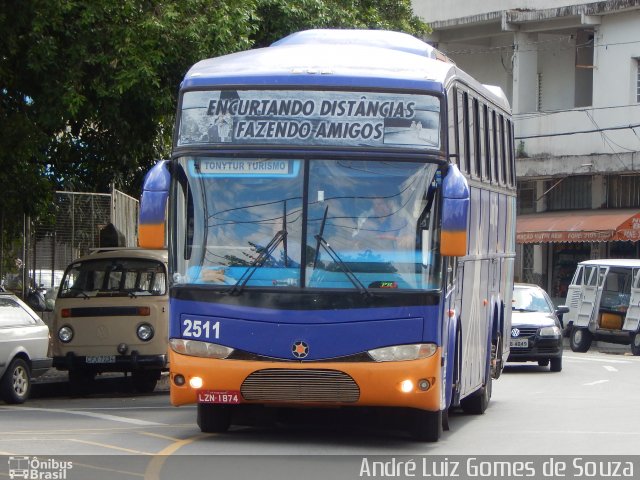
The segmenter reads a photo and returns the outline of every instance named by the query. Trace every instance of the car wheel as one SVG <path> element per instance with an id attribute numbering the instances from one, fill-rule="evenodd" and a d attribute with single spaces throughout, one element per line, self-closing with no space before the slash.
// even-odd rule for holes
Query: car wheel
<path id="1" fill-rule="evenodd" d="M 15 358 L 10 364 L 0 382 L 0 395 L 5 402 L 11 404 L 17 404 L 24 403 L 27 399 L 29 395 L 31 387 L 31 375 L 29 366 L 26 361 L 20 358 Z"/>
<path id="2" fill-rule="evenodd" d="M 541 367 L 545 367 L 549 365 L 549 359 L 544 359 L 542 360 L 538 360 L 538 365 Z"/>
<path id="3" fill-rule="evenodd" d="M 550 371 L 553 372 L 560 372 L 562 369 L 562 357 L 558 357 L 554 358 L 550 358 Z"/>
<path id="4" fill-rule="evenodd" d="M 586 328 L 573 327 L 571 333 L 570 344 L 571 350 L 575 352 L 579 352 L 583 353 L 588 351 L 591 345 L 593 336 Z"/>
<path id="5" fill-rule="evenodd" d="M 631 350 L 633 355 L 636 356 L 640 356 L 640 332 L 635 332 L 637 333 L 632 334 L 631 343 Z"/>
<path id="6" fill-rule="evenodd" d="M 443 420 L 442 411 L 434 412 L 419 410 L 414 410 L 412 417 L 411 434 L 417 441 L 432 442 L 437 442 L 442 434 L 443 428 Z"/>
<path id="7" fill-rule="evenodd" d="M 232 410 L 229 405 L 201 404 L 197 404 L 197 423 L 202 433 L 222 433 L 227 431 L 231 424 L 231 418 Z"/>

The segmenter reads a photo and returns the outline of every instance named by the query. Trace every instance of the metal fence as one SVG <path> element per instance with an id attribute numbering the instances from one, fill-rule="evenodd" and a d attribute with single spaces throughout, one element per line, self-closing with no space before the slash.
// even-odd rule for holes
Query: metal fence
<path id="1" fill-rule="evenodd" d="M 111 222 L 124 237 L 124 246 L 137 246 L 137 222 L 139 205 L 137 200 L 113 188 L 111 194 L 78 193 L 74 192 L 56 192 L 55 199 L 47 215 L 35 222 L 25 216 L 23 240 L 3 248 L 1 260 L 5 270 L 1 272 L 5 287 L 24 296 L 28 287 L 42 286 L 50 290 L 59 286 L 64 270 L 68 264 L 79 257 L 87 254 L 93 249 L 100 247 L 101 230 Z"/>

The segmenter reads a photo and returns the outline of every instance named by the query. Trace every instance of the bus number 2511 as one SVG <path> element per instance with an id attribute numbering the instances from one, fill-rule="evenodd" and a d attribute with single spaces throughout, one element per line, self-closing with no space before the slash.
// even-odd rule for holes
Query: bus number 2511
<path id="1" fill-rule="evenodd" d="M 183 328 L 182 337 L 200 338 L 211 338 L 220 339 L 220 321 L 215 322 L 198 320 L 184 319 L 183 322 Z"/>

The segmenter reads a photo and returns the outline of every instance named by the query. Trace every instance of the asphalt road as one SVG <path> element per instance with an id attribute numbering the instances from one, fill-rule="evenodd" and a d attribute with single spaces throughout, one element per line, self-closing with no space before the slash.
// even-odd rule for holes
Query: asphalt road
<path id="1" fill-rule="evenodd" d="M 394 426 L 393 419 L 365 415 L 345 416 L 336 411 L 306 411 L 284 423 L 253 427 L 233 427 L 228 434 L 201 434 L 195 422 L 196 410 L 193 406 L 177 408 L 169 405 L 167 384 L 162 382 L 152 395 L 136 395 L 124 378 L 115 376 L 98 380 L 92 393 L 82 396 L 71 396 L 64 376 L 50 376 L 46 382 L 34 385 L 32 400 L 21 406 L 0 405 L 0 455 L 37 457 L 89 455 L 76 461 L 76 473 L 89 468 L 87 478 L 97 478 L 95 472 L 107 472 L 114 478 L 179 478 L 179 462 L 188 461 L 191 469 L 200 468 L 209 472 L 211 456 L 228 455 L 232 457 L 217 457 L 218 473 L 227 468 L 234 479 L 239 471 L 256 468 L 267 474 L 265 463 L 273 462 L 273 468 L 304 468 L 319 462 L 317 455 L 345 456 L 344 462 L 361 460 L 367 456 L 476 455 L 508 455 L 579 456 L 604 454 L 637 455 L 640 438 L 640 357 L 608 354 L 594 351 L 582 354 L 565 351 L 563 372 L 552 373 L 536 364 L 509 364 L 494 386 L 491 404 L 484 415 L 476 416 L 454 411 L 450 418 L 451 429 L 435 444 L 417 443 Z M 330 463 L 337 472 L 321 478 L 340 478 L 340 461 Z M 257 455 L 275 456 L 255 465 Z M 273 478 L 289 478 L 281 473 L 273 473 Z M 86 477 L 66 476 L 70 480 Z"/>

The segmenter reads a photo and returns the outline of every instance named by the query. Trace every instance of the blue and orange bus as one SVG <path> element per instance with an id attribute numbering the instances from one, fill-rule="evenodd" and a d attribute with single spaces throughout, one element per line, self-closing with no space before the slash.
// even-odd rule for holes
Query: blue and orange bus
<path id="1" fill-rule="evenodd" d="M 273 407 L 378 407 L 400 412 L 415 438 L 436 442 L 447 423 L 448 408 L 460 406 L 467 412 L 484 413 L 491 395 L 492 378 L 498 378 L 508 351 L 515 242 L 515 178 L 512 127 L 508 103 L 499 89 L 482 86 L 419 39 L 397 32 L 353 30 L 311 30 L 291 35 L 268 47 L 202 61 L 190 68 L 181 85 L 172 159 L 158 162 L 145 178 L 140 217 L 140 245 L 152 248 L 164 246 L 166 225 L 170 270 L 170 395 L 173 405 L 197 404 L 197 423 L 203 432 L 223 432 L 253 409 Z"/>

